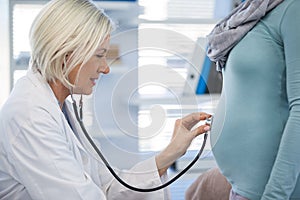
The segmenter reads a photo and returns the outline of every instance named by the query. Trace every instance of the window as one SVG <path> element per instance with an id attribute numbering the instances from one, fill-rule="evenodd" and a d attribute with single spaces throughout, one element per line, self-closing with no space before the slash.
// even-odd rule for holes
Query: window
<path id="1" fill-rule="evenodd" d="M 13 57 L 14 63 L 12 63 L 12 70 L 14 84 L 21 76 L 25 74 L 28 67 L 30 56 L 29 33 L 31 25 L 35 17 L 43 6 L 39 4 L 15 4 L 13 7 L 13 28 L 12 26 L 13 34 Z"/>

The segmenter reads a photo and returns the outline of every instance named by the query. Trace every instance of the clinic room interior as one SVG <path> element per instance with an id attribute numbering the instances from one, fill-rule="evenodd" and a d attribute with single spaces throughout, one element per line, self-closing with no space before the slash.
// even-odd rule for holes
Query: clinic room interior
<path id="1" fill-rule="evenodd" d="M 111 35 L 110 46 L 107 56 L 108 63 L 110 67 L 110 73 L 101 77 L 94 89 L 93 94 L 84 97 L 83 120 L 88 131 L 100 145 L 103 152 L 109 163 L 117 168 L 126 169 L 131 167 L 140 161 L 149 158 L 166 146 L 171 138 L 174 122 L 179 118 L 193 112 L 203 112 L 214 114 L 220 96 L 222 85 L 222 79 L 217 71 L 214 63 L 210 61 L 206 55 L 207 42 L 206 37 L 218 21 L 229 13 L 240 1 L 234 0 L 106 0 L 94 0 L 95 4 L 102 8 L 115 24 L 115 29 Z M 30 51 L 28 35 L 33 20 L 47 0 L 0 0 L 0 80 L 1 84 L 0 101 L 0 106 L 4 103 L 18 79 L 26 74 L 30 58 Z M 185 191 L 195 180 L 202 173 L 217 166 L 211 151 L 210 140 L 208 139 L 201 156 L 193 166 L 180 178 L 169 186 L 172 199 L 176 200 L 184 199 Z M 187 166 L 196 156 L 204 140 L 203 134 L 193 141 L 186 154 L 176 161 L 168 171 L 169 178 L 175 176 Z"/>

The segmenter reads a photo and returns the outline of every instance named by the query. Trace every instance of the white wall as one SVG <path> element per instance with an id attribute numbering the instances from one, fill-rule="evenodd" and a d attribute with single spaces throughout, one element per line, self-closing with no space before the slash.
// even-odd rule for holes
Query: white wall
<path id="1" fill-rule="evenodd" d="M 10 50 L 9 45 L 10 47 L 9 37 L 10 39 L 9 30 L 9 0 L 0 0 L 0 11 L 1 9 L 0 16 L 0 106 L 4 103 L 8 96 L 10 91 L 10 61 L 9 63 L 10 57 Z"/>

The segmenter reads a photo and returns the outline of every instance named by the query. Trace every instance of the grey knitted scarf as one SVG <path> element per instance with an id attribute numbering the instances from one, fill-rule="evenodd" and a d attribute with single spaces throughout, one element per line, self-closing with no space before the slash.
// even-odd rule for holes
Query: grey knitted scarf
<path id="1" fill-rule="evenodd" d="M 248 31 L 252 29 L 263 16 L 272 9 L 282 2 L 284 0 L 247 0 L 236 8 L 226 17 L 217 24 L 212 31 L 207 37 L 208 41 L 208 45 L 207 54 L 209 58 L 217 64 L 217 70 L 220 71 L 225 65 L 229 53 L 234 46 L 246 35 Z"/>

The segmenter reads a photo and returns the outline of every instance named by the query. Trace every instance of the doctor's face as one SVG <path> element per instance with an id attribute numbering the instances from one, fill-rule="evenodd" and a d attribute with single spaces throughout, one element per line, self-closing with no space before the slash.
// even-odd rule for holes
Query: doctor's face
<path id="1" fill-rule="evenodd" d="M 87 95 L 91 94 L 98 78 L 100 77 L 101 73 L 105 74 L 109 73 L 110 70 L 108 65 L 107 64 L 106 57 L 109 45 L 109 37 L 107 37 L 104 42 L 100 45 L 99 46 L 93 55 L 88 61 L 87 63 L 82 66 L 81 71 L 80 69 L 80 65 L 76 66 L 71 72 L 69 75 L 69 79 L 72 84 L 75 84 L 75 89 L 74 87 L 73 92 L 76 94 L 83 94 Z M 78 73 L 78 77 L 77 79 L 77 75 Z"/>

